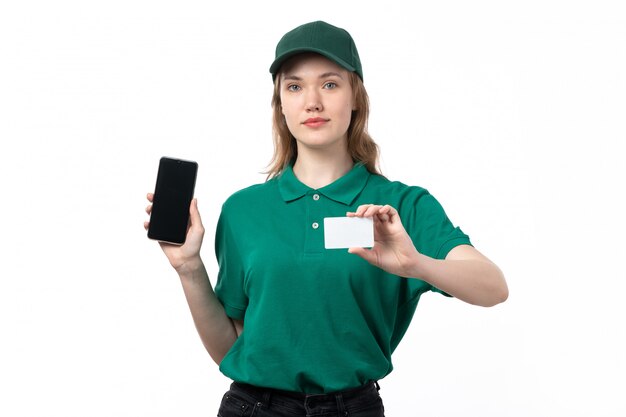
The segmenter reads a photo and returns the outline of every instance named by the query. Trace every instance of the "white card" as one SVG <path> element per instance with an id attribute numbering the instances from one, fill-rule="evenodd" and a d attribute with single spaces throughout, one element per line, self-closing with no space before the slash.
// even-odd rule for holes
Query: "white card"
<path id="1" fill-rule="evenodd" d="M 324 219 L 324 236 L 326 249 L 334 249 L 356 247 L 372 247 L 374 244 L 373 218 L 345 217 L 330 217 Z"/>

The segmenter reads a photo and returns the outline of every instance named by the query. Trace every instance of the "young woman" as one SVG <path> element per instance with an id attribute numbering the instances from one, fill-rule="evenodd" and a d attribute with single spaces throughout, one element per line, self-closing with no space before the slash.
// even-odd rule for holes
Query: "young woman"
<path id="1" fill-rule="evenodd" d="M 376 382 L 392 371 L 391 355 L 406 332 L 421 295 L 429 290 L 439 292 L 479 306 L 493 306 L 508 298 L 507 284 L 499 268 L 470 244 L 469 237 L 453 225 L 436 199 L 426 189 L 387 180 L 377 170 L 378 148 L 367 133 L 368 103 L 358 51 L 350 35 L 344 30 L 320 21 L 305 24 L 287 33 L 278 44 L 270 70 L 275 84 L 273 100 L 275 149 L 268 180 L 235 193 L 224 203 L 216 231 L 216 254 L 220 268 L 214 292 L 199 254 L 204 231 L 195 199 L 190 206 L 191 219 L 186 242 L 183 246 L 160 245 L 179 276 L 195 323 L 205 347 L 222 372 L 234 381 L 222 402 L 218 415 L 295 416 L 318 415 L 383 416 L 383 407 Z M 324 249 L 324 218 L 341 216 L 373 218 L 375 243 L 372 248 Z"/>

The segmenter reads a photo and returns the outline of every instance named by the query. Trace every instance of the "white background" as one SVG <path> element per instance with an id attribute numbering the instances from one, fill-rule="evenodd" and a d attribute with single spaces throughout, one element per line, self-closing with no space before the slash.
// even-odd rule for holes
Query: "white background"
<path id="1" fill-rule="evenodd" d="M 145 193 L 153 189 L 159 156 L 166 155 L 198 160 L 200 167 L 196 194 L 207 231 L 202 254 L 213 281 L 217 273 L 212 241 L 220 205 L 231 192 L 265 179 L 261 173 L 271 157 L 270 116 L 271 80 L 268 69 L 281 34 L 300 24 L 320 18 L 350 31 L 358 44 L 371 103 L 370 132 L 382 148 L 382 169 L 389 178 L 429 189 L 443 205 L 452 221 L 470 235 L 475 246 L 502 267 L 510 286 L 509 301 L 487 310 L 434 294 L 424 295 L 409 331 L 394 356 L 395 371 L 380 382 L 388 416 L 626 416 L 624 316 L 624 154 L 626 100 L 626 14 L 618 1 L 484 1 L 394 2 L 231 2 L 217 6 L 205 1 L 22 1 L 0 5 L 0 276 L 0 416 L 214 416 L 229 382 L 211 361 L 198 339 L 177 277 L 156 244 L 145 237 Z"/>

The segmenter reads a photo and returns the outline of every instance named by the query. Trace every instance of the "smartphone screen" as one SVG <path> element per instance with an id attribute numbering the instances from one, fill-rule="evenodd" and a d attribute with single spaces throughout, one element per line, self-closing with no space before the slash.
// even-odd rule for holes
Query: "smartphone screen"
<path id="1" fill-rule="evenodd" d="M 189 219 L 189 208 L 194 192 L 198 166 L 197 162 L 165 157 L 161 157 L 159 164 L 148 233 L 150 239 L 182 245 L 185 241 Z"/>

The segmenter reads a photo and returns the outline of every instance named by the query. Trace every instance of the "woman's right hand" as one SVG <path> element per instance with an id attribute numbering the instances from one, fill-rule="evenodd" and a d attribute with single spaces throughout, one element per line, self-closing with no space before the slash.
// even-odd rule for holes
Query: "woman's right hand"
<path id="1" fill-rule="evenodd" d="M 205 230 L 203 226 L 197 204 L 197 199 L 194 198 L 190 205 L 190 220 L 187 231 L 185 243 L 182 245 L 176 245 L 162 242 L 158 242 L 170 263 L 179 274 L 185 271 L 200 267 L 202 262 L 199 254 Z M 150 203 L 146 208 L 146 213 L 151 214 L 154 193 L 148 193 L 147 198 Z M 150 222 L 146 221 L 143 226 L 147 231 Z"/>

